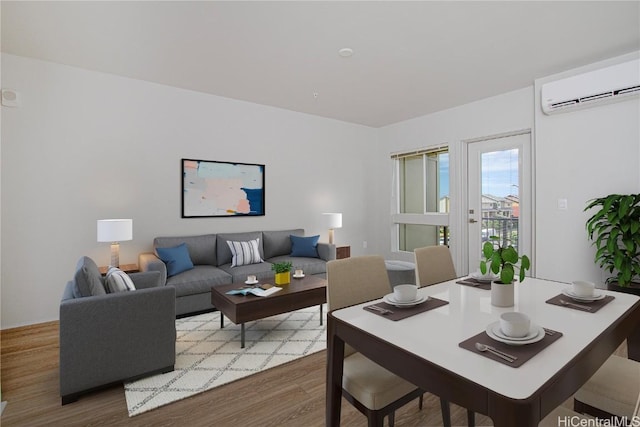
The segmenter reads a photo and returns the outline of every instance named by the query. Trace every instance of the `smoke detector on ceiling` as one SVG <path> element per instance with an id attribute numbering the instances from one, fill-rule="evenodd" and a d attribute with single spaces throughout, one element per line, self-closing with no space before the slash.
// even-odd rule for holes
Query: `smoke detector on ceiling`
<path id="1" fill-rule="evenodd" d="M 338 52 L 341 57 L 350 57 L 354 54 L 353 49 L 349 48 L 343 48 L 338 51 Z"/>

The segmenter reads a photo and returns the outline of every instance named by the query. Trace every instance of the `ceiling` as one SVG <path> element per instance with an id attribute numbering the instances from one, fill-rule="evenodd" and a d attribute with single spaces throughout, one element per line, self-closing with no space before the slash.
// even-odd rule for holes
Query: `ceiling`
<path id="1" fill-rule="evenodd" d="M 256 2 L 246 1 L 157 1 L 108 2 L 84 1 L 57 2 L 1 1 L 2 52 L 99 71 L 375 127 L 379 127 L 531 85 L 534 79 L 640 49 L 640 1 L 535 1 L 531 2 L 383 1 Z M 346 59 L 337 52 L 347 46 L 355 53 Z"/>

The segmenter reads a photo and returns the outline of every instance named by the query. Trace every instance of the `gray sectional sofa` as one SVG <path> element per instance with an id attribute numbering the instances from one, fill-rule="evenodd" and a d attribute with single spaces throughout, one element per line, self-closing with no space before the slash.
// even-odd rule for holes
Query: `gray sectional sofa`
<path id="1" fill-rule="evenodd" d="M 154 253 L 143 253 L 139 255 L 139 267 L 142 272 L 153 271 L 160 271 L 162 283 L 175 288 L 176 298 L 176 315 L 180 316 L 212 310 L 210 291 L 212 286 L 245 281 L 248 275 L 256 275 L 258 280 L 271 280 L 275 276 L 270 266 L 276 262 L 290 261 L 295 269 L 303 269 L 306 275 L 315 275 L 326 276 L 326 262 L 336 258 L 335 244 L 317 243 L 317 257 L 301 257 L 291 256 L 292 250 L 291 235 L 304 236 L 304 229 L 285 230 L 210 234 L 191 236 L 157 237 L 153 241 Z M 185 243 L 193 268 L 171 276 L 167 275 L 167 265 L 158 256 L 157 248 L 172 248 Z M 258 249 L 264 262 L 232 267 L 232 253 L 226 241 L 239 241 L 244 242 L 258 239 Z"/>

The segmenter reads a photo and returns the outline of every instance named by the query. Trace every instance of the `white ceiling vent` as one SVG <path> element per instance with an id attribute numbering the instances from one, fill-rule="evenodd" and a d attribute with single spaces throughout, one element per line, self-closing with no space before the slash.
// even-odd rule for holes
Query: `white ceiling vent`
<path id="1" fill-rule="evenodd" d="M 543 84 L 541 91 L 541 103 L 543 112 L 547 114 L 566 112 L 627 99 L 628 97 L 640 95 L 640 60 L 631 61 L 577 75 L 567 78 Z"/>

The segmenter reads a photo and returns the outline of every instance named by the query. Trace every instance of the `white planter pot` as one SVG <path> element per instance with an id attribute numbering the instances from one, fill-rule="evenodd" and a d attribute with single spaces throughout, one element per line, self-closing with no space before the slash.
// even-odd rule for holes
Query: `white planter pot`
<path id="1" fill-rule="evenodd" d="M 514 284 L 504 284 L 500 283 L 492 282 L 491 287 L 491 305 L 499 307 L 510 307 L 514 306 Z"/>

